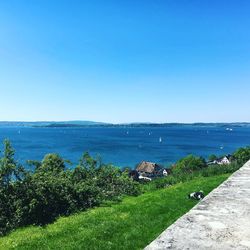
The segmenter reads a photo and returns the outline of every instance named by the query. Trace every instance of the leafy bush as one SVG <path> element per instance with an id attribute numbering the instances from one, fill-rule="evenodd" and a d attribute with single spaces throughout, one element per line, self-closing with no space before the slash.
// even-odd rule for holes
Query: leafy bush
<path id="1" fill-rule="evenodd" d="M 209 161 L 215 161 L 217 158 L 218 157 L 214 154 L 211 154 L 208 158 Z"/>
<path id="2" fill-rule="evenodd" d="M 33 161 L 29 161 L 29 164 L 33 164 L 35 167 L 33 172 L 28 172 L 14 160 L 14 151 L 9 141 L 4 141 L 4 151 L 3 156 L 0 161 L 0 236 L 11 230 L 21 226 L 32 224 L 43 225 L 51 222 L 61 215 L 68 215 L 72 213 L 99 205 L 104 202 L 111 200 L 118 200 L 124 195 L 137 195 L 140 193 L 139 184 L 131 180 L 127 174 L 122 173 L 120 169 L 110 165 L 102 165 L 99 160 L 94 159 L 86 152 L 80 160 L 79 164 L 74 170 L 67 170 L 64 160 L 58 154 L 47 154 L 41 162 Z"/>
<path id="3" fill-rule="evenodd" d="M 250 147 L 246 147 L 244 148 L 240 148 L 237 150 L 236 151 L 233 155 L 234 159 L 240 164 L 243 164 L 250 159 Z"/>
<path id="4" fill-rule="evenodd" d="M 232 173 L 239 169 L 239 168 L 243 165 L 236 162 L 232 162 L 231 164 L 225 165 L 219 165 L 217 164 L 211 165 L 201 171 L 200 170 L 200 175 L 204 177 L 207 177 L 217 175 L 223 174 Z"/>
<path id="5" fill-rule="evenodd" d="M 205 159 L 201 157 L 197 157 L 192 155 L 188 155 L 177 162 L 175 166 L 173 168 L 173 173 L 191 173 L 194 171 L 199 170 L 206 167 L 207 166 L 206 163 Z"/>

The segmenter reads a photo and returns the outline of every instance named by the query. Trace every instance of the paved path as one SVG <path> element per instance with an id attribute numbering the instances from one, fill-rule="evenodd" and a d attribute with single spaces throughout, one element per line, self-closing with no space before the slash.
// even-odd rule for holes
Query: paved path
<path id="1" fill-rule="evenodd" d="M 232 249 L 243 250 L 250 249 L 250 161 L 248 161 L 241 169 L 237 171 L 227 180 L 214 190 L 197 205 L 186 214 L 180 218 L 172 225 L 167 229 L 155 240 L 144 249 L 149 250 L 157 249 L 194 250 L 225 250 Z"/>

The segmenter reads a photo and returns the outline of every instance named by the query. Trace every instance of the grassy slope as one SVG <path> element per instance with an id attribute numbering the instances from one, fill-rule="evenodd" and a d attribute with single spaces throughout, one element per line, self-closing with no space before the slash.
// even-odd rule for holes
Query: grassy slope
<path id="1" fill-rule="evenodd" d="M 30 227 L 19 229 L 7 236 L 0 239 L 0 249 L 98 249 L 141 249 L 144 247 L 177 219 L 193 207 L 197 202 L 187 199 L 187 194 L 194 191 L 202 190 L 207 194 L 227 178 L 230 175 L 221 175 L 206 178 L 202 177 L 182 184 L 178 184 L 169 188 L 146 193 L 138 197 L 129 197 L 124 199 L 121 203 L 113 205 L 109 207 L 101 207 L 67 217 L 58 219 L 56 222 L 46 227 Z"/>

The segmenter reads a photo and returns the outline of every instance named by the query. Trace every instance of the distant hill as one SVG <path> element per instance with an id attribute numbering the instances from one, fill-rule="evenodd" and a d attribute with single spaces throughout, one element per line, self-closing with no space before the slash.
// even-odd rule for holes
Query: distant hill
<path id="1" fill-rule="evenodd" d="M 36 127 L 81 127 L 98 126 L 110 126 L 113 124 L 104 123 L 100 122 L 86 121 L 71 121 L 67 122 L 54 122 L 44 125 L 36 125 Z"/>
<path id="2" fill-rule="evenodd" d="M 109 125 L 106 123 L 90 121 L 48 121 L 31 122 L 15 121 L 0 121 L 0 126 L 10 126 L 17 127 L 15 126 L 22 127 L 69 127 L 94 126 L 98 126 Z"/>

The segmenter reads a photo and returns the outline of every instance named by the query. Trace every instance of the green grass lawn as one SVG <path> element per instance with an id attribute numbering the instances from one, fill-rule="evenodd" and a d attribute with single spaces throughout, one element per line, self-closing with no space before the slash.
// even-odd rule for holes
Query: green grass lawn
<path id="1" fill-rule="evenodd" d="M 88 211 L 79 213 L 71 216 L 58 219 L 56 222 L 45 227 L 30 226 L 25 228 L 19 229 L 4 237 L 0 238 L 0 249 L 61 249 L 131 249 L 142 249 L 182 215 L 191 209 L 197 202 L 188 199 L 187 196 L 190 192 L 202 190 L 207 194 L 221 183 L 228 178 L 229 174 L 209 177 L 200 177 L 188 182 L 175 185 L 168 188 L 151 191 L 137 197 L 127 197 L 120 203 L 104 207 L 95 208 Z"/>

